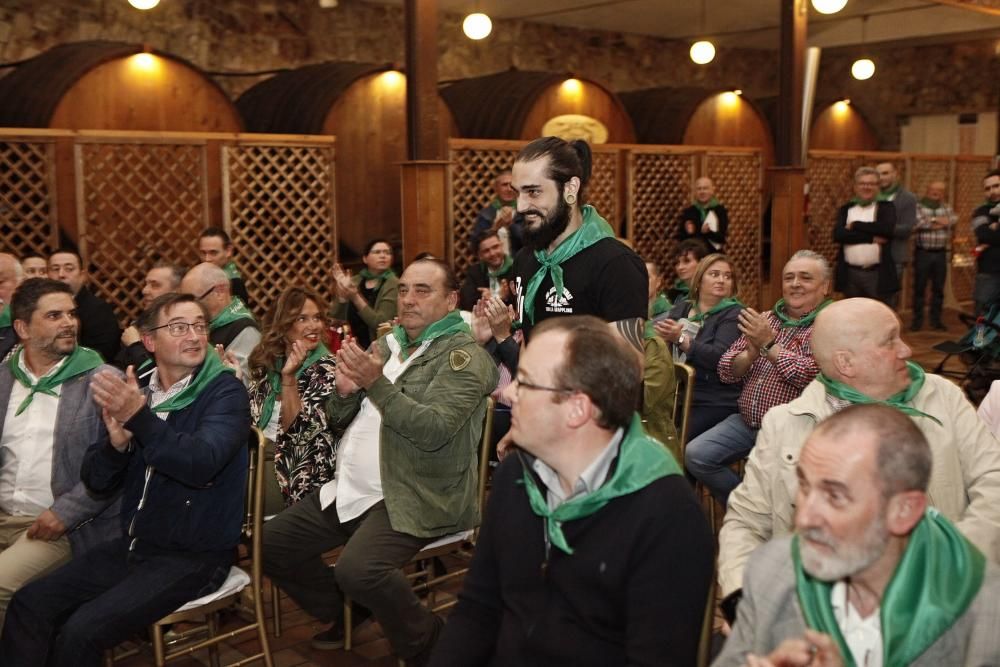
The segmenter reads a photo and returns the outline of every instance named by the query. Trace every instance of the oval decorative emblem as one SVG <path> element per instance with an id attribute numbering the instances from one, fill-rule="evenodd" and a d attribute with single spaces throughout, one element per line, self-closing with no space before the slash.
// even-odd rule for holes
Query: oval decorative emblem
<path id="1" fill-rule="evenodd" d="M 592 144 L 602 144 L 608 141 L 608 130 L 602 122 L 589 116 L 578 114 L 564 114 L 549 119 L 542 128 L 542 136 L 557 136 L 565 140 L 570 141 L 577 139 L 583 139 Z"/>

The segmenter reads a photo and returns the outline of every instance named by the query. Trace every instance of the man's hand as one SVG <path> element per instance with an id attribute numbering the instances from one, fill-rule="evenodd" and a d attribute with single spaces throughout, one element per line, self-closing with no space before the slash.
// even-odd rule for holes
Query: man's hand
<path id="1" fill-rule="evenodd" d="M 756 349 L 764 345 L 771 342 L 775 337 L 766 317 L 752 308 L 747 307 L 740 311 L 738 318 L 738 329 Z"/>
<path id="2" fill-rule="evenodd" d="M 514 442 L 510 429 L 497 443 L 497 454 L 498 460 L 502 462 L 506 456 L 512 453 L 512 452 L 519 447 Z"/>
<path id="3" fill-rule="evenodd" d="M 485 345 L 492 337 L 492 332 L 483 306 L 485 298 L 481 298 L 473 307 L 472 314 L 471 327 L 473 336 L 479 345 Z"/>
<path id="4" fill-rule="evenodd" d="M 695 223 L 689 220 L 685 222 L 685 229 L 686 233 L 690 235 L 694 235 L 697 229 Z"/>
<path id="5" fill-rule="evenodd" d="M 512 223 L 514 216 L 514 209 L 509 206 L 503 206 L 498 211 L 494 221 L 493 230 L 497 230 L 508 226 Z"/>
<path id="6" fill-rule="evenodd" d="M 141 336 L 138 330 L 134 325 L 129 325 L 123 332 L 121 336 L 121 342 L 124 346 L 128 346 L 141 340 Z"/>
<path id="7" fill-rule="evenodd" d="M 333 268 L 334 288 L 338 299 L 345 302 L 351 300 L 357 293 L 357 287 L 352 283 L 350 271 L 346 271 L 336 262 Z"/>
<path id="8" fill-rule="evenodd" d="M 45 541 L 54 541 L 62 537 L 66 530 L 65 526 L 59 518 L 51 509 L 47 509 L 38 516 L 30 527 L 26 531 L 27 538 Z"/>
<path id="9" fill-rule="evenodd" d="M 109 436 L 109 440 L 113 447 L 120 452 L 124 452 L 127 448 L 133 434 L 122 426 L 121 422 L 111 417 L 107 409 L 102 408 L 102 418 L 104 422 Z"/>
<path id="10" fill-rule="evenodd" d="M 337 377 L 344 376 L 352 383 L 358 387 L 368 389 L 382 374 L 383 363 L 376 347 L 372 346 L 370 351 L 363 350 L 354 339 L 350 337 L 341 347 L 337 354 Z"/>
<path id="11" fill-rule="evenodd" d="M 215 352 L 218 356 L 223 365 L 233 370 L 236 377 L 242 382 L 243 378 L 242 368 L 239 362 L 239 360 L 233 352 L 227 351 L 222 344 L 216 344 L 214 347 Z"/>
<path id="12" fill-rule="evenodd" d="M 779 645 L 777 649 L 765 658 L 748 653 L 746 667 L 845 667 L 838 648 L 833 639 L 828 635 L 811 630 L 806 630 L 804 638 L 787 639 Z"/>
<path id="13" fill-rule="evenodd" d="M 501 342 L 512 335 L 512 323 L 516 316 L 514 312 L 513 307 L 507 304 L 499 297 L 494 296 L 488 299 L 483 302 L 483 308 L 493 335 L 497 342 Z"/>
<path id="14" fill-rule="evenodd" d="M 127 367 L 125 379 L 110 371 L 101 371 L 95 374 L 91 382 L 91 387 L 95 403 L 117 421 L 124 424 L 135 415 L 146 403 L 146 397 L 138 386 L 133 366 Z"/>
<path id="15" fill-rule="evenodd" d="M 707 221 L 702 225 L 701 230 L 703 234 L 707 234 L 711 232 L 712 230 L 710 225 Z"/>

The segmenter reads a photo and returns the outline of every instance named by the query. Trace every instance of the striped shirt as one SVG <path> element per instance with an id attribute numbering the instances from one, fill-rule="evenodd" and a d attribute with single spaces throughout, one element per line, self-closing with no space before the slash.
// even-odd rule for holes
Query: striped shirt
<path id="1" fill-rule="evenodd" d="M 913 229 L 917 248 L 928 250 L 944 250 L 948 248 L 953 226 L 957 220 L 957 216 L 949 205 L 943 203 L 935 208 L 928 207 L 921 201 L 917 207 L 917 222 Z M 932 218 L 938 222 L 946 222 L 948 226 L 932 230 Z"/>

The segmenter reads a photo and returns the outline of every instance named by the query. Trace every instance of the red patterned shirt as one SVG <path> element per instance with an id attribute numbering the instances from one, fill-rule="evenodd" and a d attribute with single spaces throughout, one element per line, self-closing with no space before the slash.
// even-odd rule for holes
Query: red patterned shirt
<path id="1" fill-rule="evenodd" d="M 764 356 L 759 356 L 741 379 L 732 375 L 732 364 L 735 357 L 748 348 L 749 343 L 745 336 L 740 336 L 720 359 L 717 369 L 721 382 L 730 384 L 744 380 L 744 386 L 738 400 L 740 413 L 747 425 L 758 430 L 764 415 L 771 407 L 793 401 L 815 377 L 819 371 L 811 349 L 812 324 L 802 327 L 782 327 L 781 322 L 772 311 L 766 311 L 765 316 L 771 328 L 776 334 L 776 344 L 781 347 L 776 361 L 772 361 Z"/>

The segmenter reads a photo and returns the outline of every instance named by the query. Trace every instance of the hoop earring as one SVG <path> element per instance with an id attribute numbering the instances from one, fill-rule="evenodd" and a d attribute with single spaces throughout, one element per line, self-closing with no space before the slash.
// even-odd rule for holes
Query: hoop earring
<path id="1" fill-rule="evenodd" d="M 564 200 L 567 204 L 572 206 L 576 203 L 577 199 L 576 195 L 572 193 L 568 193 L 564 195 Z"/>

